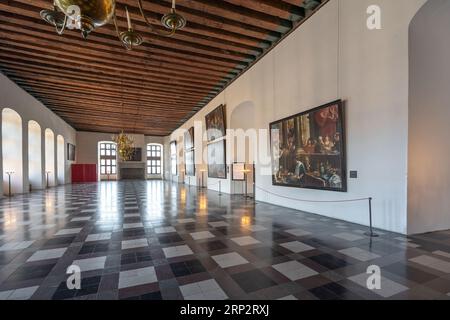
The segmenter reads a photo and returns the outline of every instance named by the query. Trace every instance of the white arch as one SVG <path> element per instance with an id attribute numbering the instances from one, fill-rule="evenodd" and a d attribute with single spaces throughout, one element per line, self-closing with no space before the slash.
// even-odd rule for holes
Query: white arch
<path id="1" fill-rule="evenodd" d="M 3 189 L 5 194 L 9 195 L 9 180 L 8 173 L 11 173 L 11 194 L 19 193 L 23 193 L 24 190 L 23 185 L 23 173 L 22 140 L 22 119 L 16 111 L 5 107 L 2 111 L 2 149 L 3 171 Z"/>
<path id="2" fill-rule="evenodd" d="M 32 189 L 40 189 L 43 187 L 42 152 L 42 136 L 41 127 L 35 120 L 30 120 L 28 123 L 28 158 L 29 178 L 29 182 Z"/>
<path id="3" fill-rule="evenodd" d="M 65 140 L 63 136 L 59 135 L 57 137 L 57 178 L 58 184 L 63 185 L 65 184 L 65 169 L 66 171 L 65 164 Z"/>
<path id="4" fill-rule="evenodd" d="M 45 160 L 46 182 L 47 187 L 56 186 L 55 158 L 55 139 L 53 131 L 48 128 L 45 131 Z"/>

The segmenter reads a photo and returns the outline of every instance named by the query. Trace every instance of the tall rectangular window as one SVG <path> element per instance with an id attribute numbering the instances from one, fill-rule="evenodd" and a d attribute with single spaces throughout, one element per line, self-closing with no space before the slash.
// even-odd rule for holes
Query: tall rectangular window
<path id="1" fill-rule="evenodd" d="M 116 144 L 112 143 L 101 143 L 100 146 L 100 174 L 103 175 L 116 175 L 117 173 L 117 157 Z"/>
<path id="2" fill-rule="evenodd" d="M 160 145 L 156 145 L 150 144 L 148 145 L 147 146 L 147 174 L 150 175 L 161 175 L 162 173 L 162 149 Z"/>

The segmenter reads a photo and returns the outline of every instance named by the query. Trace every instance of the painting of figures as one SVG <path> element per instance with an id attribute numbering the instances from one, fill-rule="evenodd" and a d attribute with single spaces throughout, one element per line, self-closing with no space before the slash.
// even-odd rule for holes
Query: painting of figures
<path id="1" fill-rule="evenodd" d="M 340 100 L 314 109 L 270 124 L 273 167 L 273 185 L 294 187 L 347 192 L 346 169 L 344 113 L 343 104 Z"/>

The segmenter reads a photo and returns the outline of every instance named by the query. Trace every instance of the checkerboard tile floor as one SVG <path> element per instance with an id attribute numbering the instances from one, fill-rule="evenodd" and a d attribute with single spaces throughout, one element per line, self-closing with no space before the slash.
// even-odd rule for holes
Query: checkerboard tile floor
<path id="1" fill-rule="evenodd" d="M 450 231 L 407 237 L 387 232 L 380 232 L 380 238 L 369 239 L 364 234 L 366 227 L 262 203 L 255 204 L 238 196 L 219 195 L 214 192 L 159 181 L 137 182 L 130 181 L 66 186 L 0 200 L 0 300 L 52 299 L 122 299 L 145 300 L 180 299 L 190 300 L 253 299 L 267 300 L 342 299 L 450 299 Z M 380 266 L 382 290 L 367 290 L 367 268 L 372 265 Z M 81 290 L 68 290 L 66 269 L 74 264 L 81 269 Z"/>

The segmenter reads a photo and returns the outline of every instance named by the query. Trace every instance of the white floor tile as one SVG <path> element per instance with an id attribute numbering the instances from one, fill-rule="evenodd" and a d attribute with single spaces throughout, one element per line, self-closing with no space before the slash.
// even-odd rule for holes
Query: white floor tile
<path id="1" fill-rule="evenodd" d="M 56 259 L 62 257 L 67 250 L 67 248 L 57 248 L 59 249 L 40 250 L 34 253 L 27 261 L 28 262 L 40 261 L 45 260 Z"/>
<path id="2" fill-rule="evenodd" d="M 248 236 L 244 236 L 244 237 L 231 238 L 230 240 L 234 242 L 240 246 L 245 246 L 257 244 L 262 243 L 252 237 Z"/>
<path id="3" fill-rule="evenodd" d="M 190 236 L 195 240 L 201 240 L 213 238 L 216 237 L 211 232 L 207 231 L 202 231 L 204 232 L 198 232 L 190 233 Z"/>
<path id="4" fill-rule="evenodd" d="M 234 253 L 229 253 L 220 255 L 212 256 L 212 259 L 222 268 L 226 268 L 230 267 L 249 263 L 247 260 L 237 253 L 233 252 Z"/>
<path id="5" fill-rule="evenodd" d="M 156 273 L 154 267 L 149 267 L 145 268 L 137 269 L 125 271 L 120 272 L 119 279 L 119 289 L 137 286 L 147 284 L 154 283 L 158 281 Z"/>
<path id="6" fill-rule="evenodd" d="M 57 232 L 55 235 L 56 236 L 68 235 L 77 234 L 80 232 L 81 232 L 82 228 L 73 228 L 69 229 L 63 229 Z"/>
<path id="7" fill-rule="evenodd" d="M 388 298 L 405 291 L 409 289 L 408 288 L 400 284 L 393 281 L 382 276 L 381 279 L 381 290 L 369 290 L 372 292 L 385 298 Z M 367 281 L 370 275 L 365 273 L 363 273 L 358 275 L 347 278 L 351 281 L 354 282 L 363 287 L 367 289 Z"/>
<path id="8" fill-rule="evenodd" d="M 93 258 L 77 260 L 73 261 L 72 265 L 76 265 L 76 266 L 80 267 L 81 271 L 83 272 L 101 269 L 104 269 L 106 260 L 106 256 L 102 257 Z"/>
<path id="9" fill-rule="evenodd" d="M 193 253 L 193 251 L 187 245 L 183 245 L 181 246 L 171 247 L 167 248 L 163 248 L 163 251 L 166 257 L 167 258 L 171 258 L 183 256 L 192 255 Z"/>
<path id="10" fill-rule="evenodd" d="M 292 281 L 296 281 L 297 280 L 306 278 L 319 274 L 319 273 L 312 269 L 304 265 L 297 261 L 289 261 L 291 262 L 287 262 L 271 266 L 273 267 L 273 268 L 285 276 Z"/>
<path id="11" fill-rule="evenodd" d="M 348 241 L 355 241 L 360 240 L 365 238 L 363 236 L 350 233 L 346 232 L 344 232 L 342 233 L 334 234 L 333 236 L 337 238 L 339 238 Z"/>
<path id="12" fill-rule="evenodd" d="M 295 253 L 299 253 L 309 251 L 316 249 L 315 248 L 301 242 L 297 241 L 292 241 L 294 242 L 289 242 L 280 244 L 280 246 L 281 246 Z"/>
<path id="13" fill-rule="evenodd" d="M 145 238 L 141 238 L 143 239 L 132 240 L 122 241 L 122 246 L 121 244 L 122 250 L 132 249 L 135 248 L 148 247 L 148 240 Z"/>
<path id="14" fill-rule="evenodd" d="M 338 251 L 343 254 L 364 262 L 379 258 L 380 256 L 371 252 L 364 250 L 360 248 L 355 247 L 353 248 L 349 248 L 341 250 Z"/>

